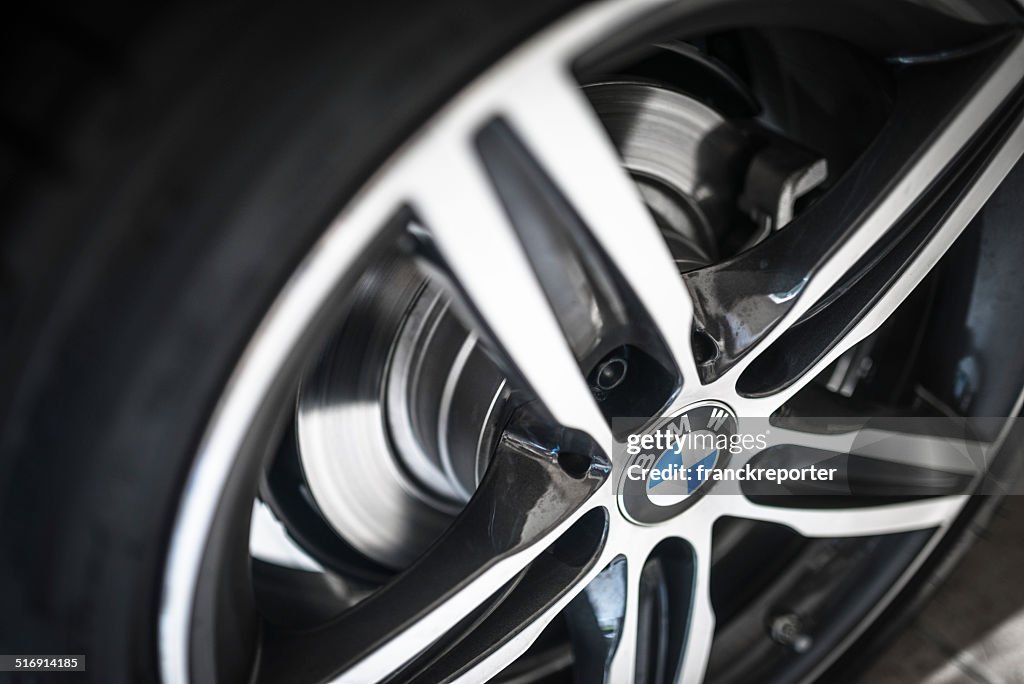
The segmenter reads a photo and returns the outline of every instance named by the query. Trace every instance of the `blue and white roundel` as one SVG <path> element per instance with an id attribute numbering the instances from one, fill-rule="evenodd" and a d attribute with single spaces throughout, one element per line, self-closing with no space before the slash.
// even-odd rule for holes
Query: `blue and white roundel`
<path id="1" fill-rule="evenodd" d="M 644 434 L 652 437 L 646 441 L 662 449 L 661 453 L 642 446 L 631 454 L 624 448 L 622 474 L 617 487 L 620 509 L 629 520 L 638 524 L 650 525 L 666 521 L 686 510 L 704 495 L 716 467 L 728 460 L 728 445 L 738 430 L 737 418 L 727 405 L 714 401 L 704 401 L 692 404 L 677 412 L 653 423 Z"/>
<path id="2" fill-rule="evenodd" d="M 660 506 L 671 506 L 678 503 L 699 489 L 707 480 L 718 459 L 719 451 L 714 445 L 716 434 L 707 430 L 692 433 L 694 446 L 687 447 L 680 443 L 673 448 L 665 451 L 654 464 L 651 477 L 646 481 L 646 491 L 651 503 Z M 670 474 L 671 479 L 663 479 L 652 474 L 656 472 Z"/>

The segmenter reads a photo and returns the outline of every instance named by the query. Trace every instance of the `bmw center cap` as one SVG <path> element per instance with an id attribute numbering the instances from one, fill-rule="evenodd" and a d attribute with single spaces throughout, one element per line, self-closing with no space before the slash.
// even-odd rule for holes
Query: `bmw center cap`
<path id="1" fill-rule="evenodd" d="M 672 518 L 694 503 L 709 479 L 712 470 L 723 465 L 728 449 L 723 447 L 737 432 L 737 419 L 729 407 L 717 402 L 702 402 L 688 406 L 676 414 L 659 420 L 641 433 L 631 435 L 627 443 L 618 446 L 625 466 L 619 473 L 618 493 L 623 514 L 632 521 L 641 524 L 655 524 Z"/>

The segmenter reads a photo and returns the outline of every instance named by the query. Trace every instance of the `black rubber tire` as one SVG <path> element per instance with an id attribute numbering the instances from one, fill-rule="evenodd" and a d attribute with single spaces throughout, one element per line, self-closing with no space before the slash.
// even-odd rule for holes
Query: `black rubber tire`
<path id="1" fill-rule="evenodd" d="M 498 56 L 573 2 L 437 0 L 430 3 L 289 3 L 272 8 L 249 3 L 202 3 L 174 8 L 91 4 L 77 16 L 19 15 L 4 24 L 5 48 L 22 48 L 4 72 L 4 174 L 8 191 L 0 220 L 0 311 L 3 317 L 0 461 L 0 653 L 86 654 L 88 680 L 107 683 L 157 679 L 156 629 L 165 549 L 181 488 L 200 435 L 238 355 L 272 299 L 334 213 L 391 151 L 454 91 Z"/>

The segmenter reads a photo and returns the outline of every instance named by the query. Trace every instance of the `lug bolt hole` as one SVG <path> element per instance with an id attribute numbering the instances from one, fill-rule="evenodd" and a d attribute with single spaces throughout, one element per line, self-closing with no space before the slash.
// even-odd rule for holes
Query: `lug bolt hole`
<path id="1" fill-rule="evenodd" d="M 588 456 L 567 452 L 560 452 L 557 456 L 558 465 L 571 477 L 578 479 L 582 479 L 590 470 L 592 463 L 592 459 Z"/>
<path id="2" fill-rule="evenodd" d="M 624 358 L 614 357 L 601 363 L 595 372 L 595 383 L 598 389 L 604 391 L 608 391 L 613 389 L 621 384 L 625 378 L 628 369 L 628 365 Z"/>

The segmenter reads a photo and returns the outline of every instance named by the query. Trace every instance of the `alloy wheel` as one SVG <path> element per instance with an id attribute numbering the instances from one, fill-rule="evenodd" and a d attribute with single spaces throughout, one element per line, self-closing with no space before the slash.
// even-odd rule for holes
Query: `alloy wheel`
<path id="1" fill-rule="evenodd" d="M 870 442 L 889 440 L 891 451 L 859 454 L 900 471 L 881 501 L 847 496 L 812 505 L 711 481 L 677 507 L 637 514 L 623 493 L 623 436 L 676 416 L 727 416 L 736 431 L 769 425 L 777 444 L 851 455 L 864 445 L 864 426 L 823 435 L 807 417 L 840 415 L 866 349 L 930 282 L 929 277 L 1024 151 L 1021 117 L 1024 43 L 1001 15 L 993 28 L 964 20 L 971 41 L 959 49 L 893 56 L 888 116 L 853 162 L 833 168 L 822 157 L 741 113 L 756 98 L 729 73 L 712 74 L 713 89 L 694 95 L 657 79 L 626 47 L 640 43 L 706 74 L 719 67 L 683 38 L 723 31 L 743 13 L 713 2 L 683 7 L 647 0 L 604 3 L 576 11 L 528 41 L 469 85 L 404 145 L 335 219 L 268 313 L 230 380 L 198 452 L 179 511 L 167 563 L 159 633 L 162 675 L 169 681 L 255 676 L 257 681 L 459 681 L 550 676 L 550 665 L 573 663 L 583 681 L 745 681 L 755 672 L 787 682 L 819 676 L 893 600 L 955 524 L 985 475 L 945 456 L 950 440 L 873 423 Z M 817 584 L 791 575 L 788 590 L 763 588 L 769 622 L 734 620 L 747 608 L 729 607 L 718 579 L 755 539 L 782 558 L 763 562 L 795 569 L 797 558 L 817 560 Z M 963 448 L 994 456 L 1006 438 L 1005 421 L 980 426 Z M 713 235 L 741 206 L 747 215 L 742 239 L 724 243 Z M 770 467 L 767 455 L 754 450 L 732 458 L 729 467 Z M 933 460 L 905 462 L 907 454 L 939 453 Z M 1004 414 L 1020 409 L 1015 393 Z"/>

